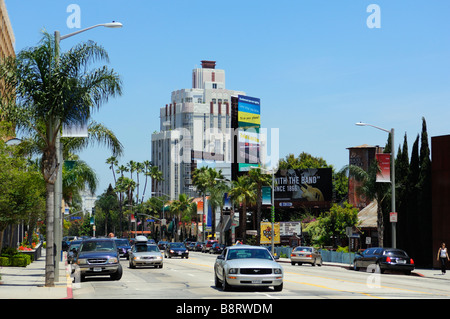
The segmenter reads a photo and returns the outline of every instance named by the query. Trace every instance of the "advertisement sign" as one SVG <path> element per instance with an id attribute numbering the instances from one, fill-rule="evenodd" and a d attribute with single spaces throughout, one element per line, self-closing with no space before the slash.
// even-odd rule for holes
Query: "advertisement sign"
<path id="1" fill-rule="evenodd" d="M 260 127 L 260 99 L 252 97 L 240 95 L 238 97 L 238 126 L 241 128 L 256 127 Z"/>
<path id="2" fill-rule="evenodd" d="M 260 119 L 260 99 L 248 96 L 238 95 L 238 128 L 239 128 L 237 144 L 237 161 L 239 164 L 239 171 L 248 171 L 251 166 L 256 166 L 260 161 L 260 138 L 259 131 L 261 122 Z"/>
<path id="3" fill-rule="evenodd" d="M 332 200 L 332 168 L 320 168 L 318 169 L 297 169 L 279 170 L 275 176 L 275 186 L 274 190 L 275 194 L 275 200 L 284 203 L 288 203 L 284 206 L 294 206 L 293 203 L 298 202 L 308 202 L 312 203 L 317 202 L 327 202 Z"/>
<path id="4" fill-rule="evenodd" d="M 386 153 L 377 153 L 376 155 L 376 159 L 378 163 L 379 169 L 376 176 L 376 182 L 391 182 L 390 177 L 390 169 L 391 167 L 390 154 Z"/>
<path id="5" fill-rule="evenodd" d="M 272 223 L 268 222 L 261 222 L 261 229 L 260 244 L 271 244 L 272 232 Z M 274 244 L 279 244 L 280 242 L 280 223 L 274 223 Z"/>
<path id="6" fill-rule="evenodd" d="M 293 236 L 294 234 L 301 235 L 302 231 L 301 226 L 301 222 L 280 222 L 280 236 Z"/>
<path id="7" fill-rule="evenodd" d="M 262 189 L 262 205 L 272 205 L 271 196 L 272 198 L 272 188 L 269 186 L 262 186 L 261 191 Z"/>

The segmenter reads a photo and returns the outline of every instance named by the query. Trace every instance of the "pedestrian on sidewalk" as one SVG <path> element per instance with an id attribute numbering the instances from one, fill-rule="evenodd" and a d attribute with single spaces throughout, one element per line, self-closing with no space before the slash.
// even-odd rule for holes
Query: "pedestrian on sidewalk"
<path id="1" fill-rule="evenodd" d="M 440 259 L 441 263 L 441 269 L 443 276 L 446 272 L 446 261 L 449 260 L 450 260 L 445 243 L 442 243 L 441 246 L 438 251 L 437 258 L 438 262 Z"/>

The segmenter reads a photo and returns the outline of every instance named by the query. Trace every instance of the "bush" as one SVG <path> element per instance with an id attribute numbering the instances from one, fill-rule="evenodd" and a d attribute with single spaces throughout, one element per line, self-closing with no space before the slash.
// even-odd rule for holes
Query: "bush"
<path id="1" fill-rule="evenodd" d="M 10 260 L 11 266 L 16 267 L 25 267 L 31 262 L 31 258 L 29 256 L 23 255 L 17 255 L 10 258 Z"/>
<path id="2" fill-rule="evenodd" d="M 8 257 L 0 257 L 0 266 L 5 266 L 3 267 L 10 266 L 10 258 Z"/>

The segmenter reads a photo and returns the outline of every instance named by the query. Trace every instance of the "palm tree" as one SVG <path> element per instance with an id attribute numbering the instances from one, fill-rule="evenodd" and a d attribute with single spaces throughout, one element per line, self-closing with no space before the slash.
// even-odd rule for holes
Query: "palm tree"
<path id="1" fill-rule="evenodd" d="M 364 195 L 368 200 L 377 200 L 377 220 L 378 242 L 379 246 L 383 248 L 384 242 L 384 219 L 382 207 L 387 196 L 389 196 L 389 188 L 385 184 L 389 183 L 380 183 L 376 181 L 376 176 L 380 169 L 379 170 L 378 162 L 374 161 L 370 166 L 368 172 L 367 172 L 360 167 L 359 166 L 351 165 L 344 166 L 341 170 L 341 172 L 348 172 L 349 176 L 355 177 L 355 180 L 361 182 L 361 186 L 357 187 L 356 191 L 360 194 Z"/>
<path id="2" fill-rule="evenodd" d="M 249 171 L 249 177 L 251 181 L 255 184 L 256 188 L 256 194 L 257 196 L 256 201 L 257 205 L 256 218 L 257 242 L 258 246 L 260 242 L 260 231 L 261 217 L 262 195 L 262 186 L 272 186 L 272 180 L 271 176 L 266 174 L 262 173 L 261 169 L 257 168 L 258 169 L 253 169 Z"/>
<path id="3" fill-rule="evenodd" d="M 117 73 L 105 66 L 91 70 L 92 63 L 100 61 L 108 61 L 108 54 L 102 47 L 91 41 L 77 45 L 67 52 L 59 53 L 54 37 L 45 32 L 39 45 L 19 52 L 16 57 L 8 58 L 0 63 L 0 76 L 4 82 L 6 92 L 17 95 L 15 100 L 9 96 L 2 98 L 1 112 L 5 120 L 15 123 L 17 130 L 22 130 L 25 134 L 38 136 L 41 142 L 40 151 L 42 158 L 41 172 L 46 183 L 47 194 L 46 203 L 47 246 L 46 257 L 45 286 L 54 287 L 54 208 L 55 184 L 58 168 L 56 149 L 57 136 L 63 124 L 69 125 L 86 123 L 90 118 L 92 109 L 97 109 L 111 97 L 121 95 L 121 82 Z"/>
<path id="4" fill-rule="evenodd" d="M 184 215 L 190 208 L 193 201 L 193 198 L 189 197 L 185 194 L 180 194 L 178 200 L 173 201 L 170 206 L 170 211 L 178 217 L 174 220 L 174 225 L 173 229 L 175 230 L 175 240 L 178 241 L 178 235 L 176 231 L 176 223 L 177 221 L 181 221 Z"/>
<path id="5" fill-rule="evenodd" d="M 240 236 L 245 244 L 246 236 L 246 221 L 247 205 L 256 203 L 256 189 L 255 185 L 251 180 L 248 175 L 244 175 L 239 177 L 236 181 L 233 181 L 233 185 L 230 191 L 229 195 L 232 201 L 236 203 L 241 205 L 242 210 L 239 215 L 239 224 Z"/>
<path id="6" fill-rule="evenodd" d="M 96 175 L 93 169 L 85 162 L 79 159 L 79 156 L 72 154 L 65 158 L 67 158 L 64 164 L 63 169 L 63 197 L 66 202 L 70 202 L 74 195 L 76 195 L 81 191 L 85 190 L 86 186 L 87 186 L 91 193 L 95 193 L 98 184 L 98 180 Z"/>
<path id="7" fill-rule="evenodd" d="M 203 198 L 203 217 L 205 214 L 205 204 L 206 194 L 208 189 L 209 183 L 208 179 L 207 174 L 208 167 L 205 166 L 198 169 L 195 169 L 192 174 L 192 183 L 196 188 L 198 192 Z M 203 219 L 202 222 L 202 230 L 203 238 L 201 239 L 204 239 L 205 229 L 205 225 L 203 225 Z"/>

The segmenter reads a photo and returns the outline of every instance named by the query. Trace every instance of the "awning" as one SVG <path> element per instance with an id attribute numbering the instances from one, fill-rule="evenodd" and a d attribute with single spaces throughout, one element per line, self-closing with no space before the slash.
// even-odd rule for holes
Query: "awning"
<path id="1" fill-rule="evenodd" d="M 358 220 L 359 222 L 358 227 L 361 228 L 376 228 L 377 226 L 377 211 L 378 205 L 376 200 L 374 200 L 368 205 L 358 213 Z"/>
<path id="2" fill-rule="evenodd" d="M 231 219 L 229 215 L 223 215 L 222 218 L 223 218 L 221 222 L 219 223 L 217 227 L 217 231 L 222 232 L 224 232 L 230 230 L 231 226 Z"/>

